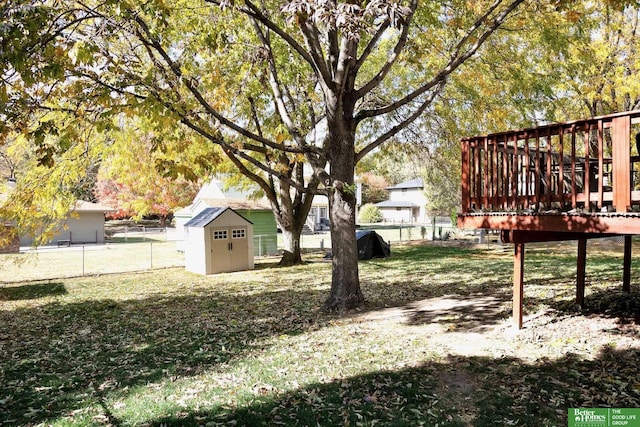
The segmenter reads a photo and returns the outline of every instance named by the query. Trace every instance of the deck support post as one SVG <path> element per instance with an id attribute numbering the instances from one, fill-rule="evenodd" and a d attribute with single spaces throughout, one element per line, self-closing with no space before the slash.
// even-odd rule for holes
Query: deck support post
<path id="1" fill-rule="evenodd" d="M 577 258 L 576 285 L 576 304 L 582 309 L 584 305 L 586 266 L 586 261 L 587 239 L 578 239 Z"/>
<path id="2" fill-rule="evenodd" d="M 630 293 L 631 260 L 632 244 L 632 235 L 624 235 L 624 249 L 623 272 L 623 292 Z"/>
<path id="3" fill-rule="evenodd" d="M 523 323 L 523 296 L 524 274 L 524 265 L 525 243 L 515 243 L 514 247 L 514 260 L 513 295 L 513 318 L 514 326 L 518 329 L 522 329 Z"/>

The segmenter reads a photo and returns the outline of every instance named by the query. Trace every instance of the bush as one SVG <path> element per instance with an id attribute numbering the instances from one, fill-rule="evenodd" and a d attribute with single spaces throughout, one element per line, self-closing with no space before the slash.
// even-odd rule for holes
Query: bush
<path id="1" fill-rule="evenodd" d="M 362 223 L 376 223 L 382 221 L 382 215 L 379 208 L 374 205 L 369 203 L 362 206 L 360 210 L 359 217 L 359 221 Z"/>

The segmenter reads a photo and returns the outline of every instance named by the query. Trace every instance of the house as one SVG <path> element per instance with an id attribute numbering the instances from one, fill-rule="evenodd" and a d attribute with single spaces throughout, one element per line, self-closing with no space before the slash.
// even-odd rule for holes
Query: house
<path id="1" fill-rule="evenodd" d="M 315 195 L 307 219 L 306 224 L 308 231 L 314 232 L 327 230 L 329 226 L 329 207 L 328 198 L 323 195 Z"/>
<path id="2" fill-rule="evenodd" d="M 386 188 L 389 193 L 389 199 L 376 204 L 382 215 L 383 221 L 388 222 L 401 223 L 425 223 L 427 219 L 426 208 L 427 201 L 424 192 L 424 186 L 421 178 L 417 178 Z"/>
<path id="3" fill-rule="evenodd" d="M 75 205 L 66 221 L 56 234 L 51 238 L 50 243 L 58 246 L 74 244 L 103 244 L 105 241 L 105 213 L 114 211 L 115 210 L 103 205 L 86 201 L 78 200 Z M 34 242 L 33 236 L 22 235 L 20 238 L 20 246 L 31 246 Z"/>
<path id="4" fill-rule="evenodd" d="M 176 241 L 177 249 L 183 253 L 186 248 L 186 231 L 185 226 L 189 221 L 207 208 L 231 208 L 235 212 L 252 223 L 253 231 L 253 256 L 277 255 L 277 226 L 269 203 L 266 198 L 255 200 L 249 199 L 249 193 L 232 189 L 224 190 L 222 181 L 216 179 L 204 184 L 190 205 L 174 213 L 175 223 L 176 228 L 172 239 Z"/>

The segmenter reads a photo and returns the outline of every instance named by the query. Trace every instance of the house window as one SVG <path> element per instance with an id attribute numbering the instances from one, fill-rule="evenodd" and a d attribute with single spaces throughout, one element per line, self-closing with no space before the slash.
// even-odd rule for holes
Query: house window
<path id="1" fill-rule="evenodd" d="M 320 218 L 322 219 L 326 219 L 327 217 L 327 208 L 325 207 L 320 207 Z"/>
<path id="2" fill-rule="evenodd" d="M 214 230 L 213 233 L 213 239 L 216 240 L 226 240 L 227 238 L 227 230 Z"/>
<path id="3" fill-rule="evenodd" d="M 235 239 L 241 239 L 246 237 L 246 233 L 245 229 L 233 229 L 232 232 L 232 238 Z"/>

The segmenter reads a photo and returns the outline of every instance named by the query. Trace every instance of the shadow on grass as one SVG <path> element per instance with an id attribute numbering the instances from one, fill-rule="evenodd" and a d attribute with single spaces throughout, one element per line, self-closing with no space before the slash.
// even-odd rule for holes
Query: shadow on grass
<path id="1" fill-rule="evenodd" d="M 513 258 L 511 249 L 503 253 L 475 248 L 446 247 L 433 245 L 423 246 L 398 247 L 391 258 L 371 260 L 361 264 L 361 277 L 363 292 L 369 297 L 366 311 L 375 311 L 399 307 L 409 319 L 410 324 L 440 323 L 449 326 L 451 330 L 487 329 L 512 315 Z M 524 292 L 525 316 L 546 308 L 572 314 L 580 312 L 575 305 L 576 252 L 570 248 L 549 251 L 537 246 L 525 259 L 525 279 Z M 620 292 L 621 284 L 615 285 L 621 280 L 622 254 L 616 256 L 595 254 L 588 257 L 587 265 L 587 279 L 596 285 L 594 291 L 587 285 L 586 303 L 582 314 L 587 315 L 593 314 L 620 318 L 620 323 L 631 322 L 640 323 L 640 296 Z M 387 271 L 402 271 L 400 275 L 384 278 Z"/>
<path id="2" fill-rule="evenodd" d="M 448 325 L 450 330 L 482 332 L 490 330 L 492 326 L 500 323 L 510 315 L 511 309 L 509 304 L 511 300 L 505 295 L 473 295 L 469 296 L 455 295 L 449 295 L 439 298 L 420 301 L 406 306 L 411 311 L 407 324 L 414 325 L 440 323 Z"/>
<path id="3" fill-rule="evenodd" d="M 109 393 L 170 378 L 192 376 L 244 357 L 254 350 L 261 350 L 270 337 L 285 334 L 296 334 L 323 326 L 313 317 L 311 308 L 300 308 L 301 301 L 308 301 L 309 307 L 318 306 L 319 295 L 313 292 L 282 291 L 265 294 L 226 294 L 222 291 L 205 290 L 181 297 L 155 297 L 137 300 L 91 300 L 69 304 L 51 303 L 40 307 L 0 312 L 3 329 L 0 336 L 0 425 L 31 425 L 72 412 L 76 409 L 99 404 L 102 398 Z M 20 295 L 34 295 L 26 289 L 37 285 L 27 285 Z"/>
<path id="4" fill-rule="evenodd" d="M 254 351 L 264 351 L 271 336 L 295 335 L 325 327 L 333 317 L 319 316 L 316 310 L 326 295 L 323 282 L 306 289 L 310 274 L 324 274 L 303 266 L 284 270 L 263 270 L 260 277 L 267 283 L 277 285 L 279 290 L 253 293 L 247 285 L 241 293 L 203 286 L 180 296 L 156 296 L 124 300 L 86 300 L 75 304 L 50 303 L 39 307 L 0 312 L 0 425 L 34 425 L 87 407 L 103 405 L 108 424 L 120 423 L 109 409 L 104 396 L 124 394 L 138 386 L 197 375 L 251 356 Z M 640 406 L 637 367 L 637 352 L 610 352 L 590 361 L 572 359 L 528 365 L 514 359 L 458 358 L 446 364 L 427 362 L 422 366 L 391 372 L 377 372 L 329 383 L 306 385 L 301 389 L 276 395 L 258 392 L 253 403 L 239 409 L 216 407 L 202 411 L 179 408 L 165 413 L 181 414 L 151 421 L 155 424 L 195 425 L 208 420 L 223 424 L 237 420 L 239 425 L 296 424 L 292 417 L 302 417 L 298 425 L 340 425 L 378 418 L 386 425 L 417 425 L 416 421 L 438 420 L 447 425 L 496 425 L 494 415 L 505 425 L 510 414 L 516 414 L 520 425 L 566 425 L 567 406 Z M 362 263 L 363 292 L 370 298 L 367 312 L 390 308 L 412 311 L 409 324 L 447 322 L 461 329 L 493 325 L 509 313 L 511 258 L 476 250 L 442 247 L 411 247 L 395 250 L 392 258 Z M 546 296 L 525 287 L 525 302 L 561 307 L 555 295 Z M 615 373 L 598 381 L 589 377 L 588 371 Z M 549 263 L 543 258 L 530 274 L 545 272 Z M 608 292 L 587 297 L 604 299 Z M 432 301 L 439 298 L 444 304 L 438 308 Z M 540 414 L 531 424 L 526 416 Z M 547 289 L 543 280 L 534 288 Z M 460 416 L 459 407 L 471 407 Z M 442 394 L 449 398 L 438 403 Z"/>
<path id="5" fill-rule="evenodd" d="M 0 287 L 0 301 L 12 301 L 36 299 L 46 297 L 64 295 L 68 293 L 63 283 L 43 283 L 41 284 L 34 284 L 15 286 L 8 286 Z"/>
<path id="6" fill-rule="evenodd" d="M 425 362 L 419 366 L 393 371 L 378 371 L 325 383 L 309 384 L 299 389 L 255 397 L 247 406 L 231 409 L 213 404 L 210 410 L 175 411 L 176 415 L 149 420 L 149 424 L 155 426 L 214 425 L 262 426 L 283 425 L 315 426 L 358 425 L 406 426 L 428 425 L 463 426 L 525 425 L 530 427 L 556 425 L 566 425 L 568 409 L 582 407 L 637 407 L 640 403 L 640 391 L 634 381 L 640 372 L 636 362 L 640 354 L 639 350 L 616 351 L 604 347 L 592 361 L 568 355 L 557 360 L 528 364 L 517 358 L 498 358 L 451 356 L 441 362 Z"/>
<path id="7" fill-rule="evenodd" d="M 629 336 L 633 338 L 640 339 L 640 333 L 638 333 L 635 326 L 640 324 L 640 293 L 637 289 L 629 293 L 623 292 L 621 286 L 610 289 L 598 289 L 589 293 L 585 297 L 585 302 L 583 307 L 578 307 L 575 303 L 575 298 L 560 300 L 549 300 L 544 302 L 559 312 L 584 316 L 593 316 L 614 319 L 617 325 L 615 330 L 609 331 L 616 334 Z"/>
<path id="8" fill-rule="evenodd" d="M 448 325 L 453 329 L 487 328 L 498 323 L 511 314 L 511 285 L 509 281 L 512 270 L 512 265 L 507 257 L 499 258 L 488 256 L 485 250 L 440 246 L 407 246 L 396 249 L 391 258 L 370 260 L 361 264 L 361 279 L 363 291 L 367 297 L 367 304 L 363 312 L 376 312 L 382 310 L 400 310 L 412 325 L 435 323 Z M 390 271 L 401 271 L 401 274 L 386 275 Z"/>

